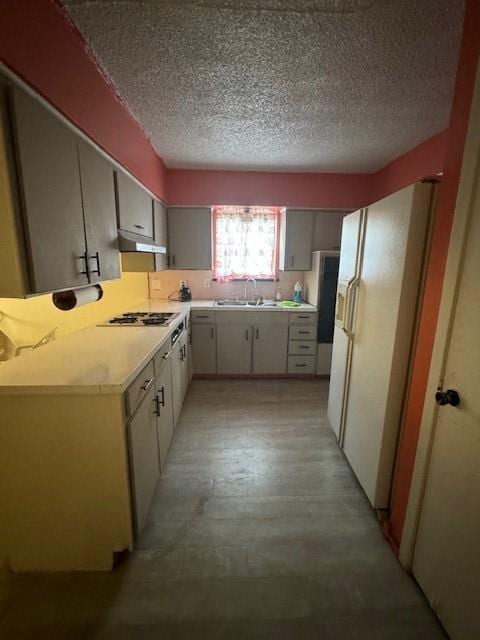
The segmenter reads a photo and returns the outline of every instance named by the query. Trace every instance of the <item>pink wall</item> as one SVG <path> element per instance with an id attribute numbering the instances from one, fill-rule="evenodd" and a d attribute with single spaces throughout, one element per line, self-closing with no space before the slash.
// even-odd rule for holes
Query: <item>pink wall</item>
<path id="1" fill-rule="evenodd" d="M 2 3 L 0 25 L 0 60 L 36 90 L 149 188 L 160 197 L 166 198 L 166 172 L 161 158 L 157 155 L 143 131 L 120 100 L 89 54 L 84 41 L 79 33 L 67 19 L 62 8 L 53 0 L 12 0 Z"/>
<path id="2" fill-rule="evenodd" d="M 399 544 L 404 523 L 416 453 L 437 321 L 451 230 L 454 215 L 469 117 L 477 67 L 480 54 L 480 39 L 478 35 L 480 20 L 480 3 L 476 0 L 467 0 L 463 37 L 450 122 L 446 135 L 446 145 L 444 165 L 444 177 L 439 190 L 435 220 L 417 343 L 414 358 L 410 394 L 408 398 L 403 436 L 400 445 L 398 462 L 393 491 L 391 519 L 389 525 L 389 533 L 394 544 Z"/>
<path id="3" fill-rule="evenodd" d="M 167 196 L 169 204 L 182 205 L 194 204 L 199 205 L 229 205 L 233 204 L 335 208 L 355 208 L 369 200 L 369 183 L 367 174 L 290 173 L 169 169 L 167 173 L 168 187 Z"/>
<path id="4" fill-rule="evenodd" d="M 447 130 L 444 130 L 393 161 L 380 170 L 370 176 L 370 185 L 369 198 L 370 202 L 374 202 L 425 177 L 435 176 L 442 173 L 444 167 L 445 149 L 447 138 Z"/>
<path id="5" fill-rule="evenodd" d="M 443 170 L 447 132 L 443 131 L 393 161 L 376 173 L 369 174 L 286 173 L 168 169 L 167 174 L 167 199 L 170 204 L 187 205 L 236 204 L 354 209 L 375 201 L 420 179 L 440 174 Z"/>

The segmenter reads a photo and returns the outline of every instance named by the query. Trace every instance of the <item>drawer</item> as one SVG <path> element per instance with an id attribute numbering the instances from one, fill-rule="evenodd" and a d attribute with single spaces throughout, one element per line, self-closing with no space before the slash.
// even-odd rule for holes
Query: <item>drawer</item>
<path id="1" fill-rule="evenodd" d="M 170 337 L 156 353 L 153 360 L 154 364 L 154 374 L 156 379 L 159 376 L 166 362 L 165 357 L 169 352 L 171 348 L 171 342 Z"/>
<path id="2" fill-rule="evenodd" d="M 153 384 L 154 380 L 154 365 L 152 359 L 148 364 L 131 384 L 126 391 L 126 408 L 129 416 L 133 415 L 138 405 L 145 394 Z"/>
<path id="3" fill-rule="evenodd" d="M 288 361 L 287 374 L 315 374 L 315 356 L 308 356 L 288 355 Z"/>
<path id="4" fill-rule="evenodd" d="M 204 310 L 191 310 L 191 323 L 214 323 L 214 311 L 206 309 Z"/>
<path id="5" fill-rule="evenodd" d="M 302 356 L 311 355 L 316 355 L 316 349 L 317 345 L 316 342 L 310 341 L 295 341 L 289 340 L 288 353 L 290 355 L 304 355 Z"/>
<path id="6" fill-rule="evenodd" d="M 316 326 L 313 325 L 309 326 L 289 326 L 289 340 L 300 340 L 309 341 L 309 340 L 316 341 Z"/>
<path id="7" fill-rule="evenodd" d="M 289 312 L 289 324 L 316 324 L 317 320 L 317 313 L 313 312 Z"/>

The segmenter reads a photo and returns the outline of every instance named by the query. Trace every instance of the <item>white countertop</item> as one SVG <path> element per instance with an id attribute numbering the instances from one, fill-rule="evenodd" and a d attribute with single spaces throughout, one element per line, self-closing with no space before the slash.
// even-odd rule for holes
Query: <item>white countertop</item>
<path id="1" fill-rule="evenodd" d="M 129 385 L 166 341 L 170 333 L 190 309 L 200 309 L 211 308 L 219 311 L 226 309 L 257 311 L 305 311 L 316 312 L 316 307 L 305 304 L 292 309 L 277 307 L 214 307 L 214 300 L 195 300 L 185 303 L 162 300 L 148 300 L 123 311 L 136 311 L 177 312 L 181 314 L 168 328 L 151 326 L 92 326 L 63 337 L 6 362 L 0 363 L 0 394 L 61 394 L 123 393 Z"/>

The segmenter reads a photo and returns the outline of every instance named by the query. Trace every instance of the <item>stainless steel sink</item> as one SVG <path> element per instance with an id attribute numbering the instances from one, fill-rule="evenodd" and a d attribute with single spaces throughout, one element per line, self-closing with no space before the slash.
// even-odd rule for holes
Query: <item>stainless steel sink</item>
<path id="1" fill-rule="evenodd" d="M 277 306 L 276 302 L 264 304 L 263 301 L 258 302 L 257 300 L 247 300 L 225 299 L 215 300 L 214 304 L 217 306 L 247 306 L 251 307 L 264 306 L 268 306 L 270 307 Z"/>

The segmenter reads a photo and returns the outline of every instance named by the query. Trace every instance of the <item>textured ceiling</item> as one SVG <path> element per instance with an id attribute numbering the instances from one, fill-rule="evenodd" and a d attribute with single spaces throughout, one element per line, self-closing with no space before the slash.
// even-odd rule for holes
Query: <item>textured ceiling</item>
<path id="1" fill-rule="evenodd" d="M 191 168 L 218 168 L 297 171 L 372 172 L 447 126 L 461 34 L 463 1 L 454 0 L 65 0 L 66 9 L 86 40 L 103 69 L 168 166 Z"/>

